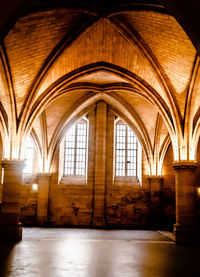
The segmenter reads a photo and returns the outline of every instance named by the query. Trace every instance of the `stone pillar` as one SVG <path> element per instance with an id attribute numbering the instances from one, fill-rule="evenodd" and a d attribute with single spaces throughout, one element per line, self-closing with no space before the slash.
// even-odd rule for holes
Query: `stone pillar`
<path id="1" fill-rule="evenodd" d="M 49 186 L 51 175 L 52 174 L 46 173 L 41 173 L 40 175 L 39 173 L 38 184 L 38 190 L 37 209 L 37 222 L 39 225 L 43 225 L 47 224 L 48 220 L 48 209 L 49 191 Z"/>
<path id="2" fill-rule="evenodd" d="M 106 157 L 106 126 L 107 110 L 107 106 L 105 102 L 101 101 L 97 103 L 96 114 L 96 144 L 95 149 L 96 147 L 95 156 L 95 178 L 94 197 L 94 201 L 93 222 L 93 226 L 104 226 L 105 224 L 105 191 Z"/>
<path id="3" fill-rule="evenodd" d="M 162 177 L 160 176 L 149 176 L 148 178 L 149 182 L 150 194 L 150 220 L 151 220 L 150 224 L 153 228 L 157 228 L 160 226 L 161 212 L 161 195 Z"/>
<path id="4" fill-rule="evenodd" d="M 107 221 L 108 216 L 108 212 L 107 207 L 108 209 L 108 204 L 107 199 L 109 198 L 109 194 L 113 192 L 112 191 L 114 180 L 114 160 L 115 162 L 114 153 L 114 132 L 115 114 L 111 111 L 113 110 L 108 109 L 107 116 L 107 128 L 106 155 L 106 175 L 105 194 L 105 225 L 107 224 L 108 220 Z"/>
<path id="5" fill-rule="evenodd" d="M 87 184 L 90 191 L 91 207 L 90 205 L 91 211 L 90 209 L 91 215 L 90 225 L 92 225 L 94 208 L 94 192 L 95 184 L 94 180 L 95 174 L 95 140 L 96 132 L 95 134 L 96 119 L 95 108 L 96 110 L 96 106 L 89 110 L 88 115 L 89 123 L 88 142 L 88 163 L 87 180 Z"/>
<path id="6" fill-rule="evenodd" d="M 107 117 L 107 140 L 106 144 L 107 148 L 106 153 L 107 153 L 106 158 L 106 182 L 109 186 L 112 185 L 113 185 L 114 179 L 114 162 L 112 161 L 115 161 L 114 154 L 114 132 L 115 114 L 111 111 L 113 110 L 108 110 Z"/>
<path id="7" fill-rule="evenodd" d="M 19 220 L 20 218 L 20 199 L 22 179 L 22 174 L 24 162 L 19 160 L 3 160 L 1 163 L 2 167 L 4 170 L 3 193 L 2 194 L 2 205 L 0 217 L 0 240 L 20 240 L 22 237 L 22 226 Z"/>
<path id="8" fill-rule="evenodd" d="M 174 162 L 173 166 L 175 173 L 176 197 L 176 223 L 174 226 L 174 240 L 179 243 L 191 243 L 200 242 L 200 237 L 199 239 L 200 234 L 197 233 L 195 226 L 195 192 L 196 194 L 194 179 L 195 181 L 195 171 L 197 164 L 193 162 Z"/>

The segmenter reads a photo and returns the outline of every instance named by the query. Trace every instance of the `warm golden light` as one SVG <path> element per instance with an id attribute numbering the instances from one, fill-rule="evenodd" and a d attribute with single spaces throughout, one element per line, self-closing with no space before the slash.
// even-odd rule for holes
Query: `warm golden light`
<path id="1" fill-rule="evenodd" d="M 32 183 L 32 190 L 34 191 L 38 191 L 38 184 L 34 183 L 33 185 Z"/>
<path id="2" fill-rule="evenodd" d="M 200 187 L 197 188 L 197 193 L 200 198 Z"/>

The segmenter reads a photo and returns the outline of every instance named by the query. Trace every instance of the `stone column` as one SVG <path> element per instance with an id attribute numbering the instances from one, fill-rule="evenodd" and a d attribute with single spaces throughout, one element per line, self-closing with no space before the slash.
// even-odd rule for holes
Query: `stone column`
<path id="1" fill-rule="evenodd" d="M 49 186 L 51 175 L 52 174 L 46 173 L 41 173 L 40 175 L 39 173 L 38 184 L 38 190 L 37 209 L 37 222 L 39 225 L 43 225 L 47 224 L 48 220 L 48 209 L 49 191 Z"/>
<path id="2" fill-rule="evenodd" d="M 107 116 L 107 128 L 106 155 L 106 175 L 105 194 L 105 226 L 108 222 L 109 215 L 108 208 L 109 195 L 112 194 L 113 185 L 114 181 L 114 160 L 115 162 L 114 153 L 114 132 L 115 114 L 111 111 L 113 110 L 108 109 Z"/>
<path id="3" fill-rule="evenodd" d="M 87 184 L 90 191 L 90 198 L 91 202 L 90 211 L 91 217 L 90 221 L 90 225 L 92 225 L 94 208 L 94 194 L 95 184 L 94 180 L 95 176 L 95 140 L 96 132 L 95 134 L 96 118 L 95 110 L 96 108 L 96 104 L 94 108 L 93 106 L 89 111 L 88 113 L 89 123 L 88 142 L 88 161 L 87 180 Z"/>
<path id="4" fill-rule="evenodd" d="M 104 226 L 105 224 L 105 191 L 106 157 L 106 126 L 107 110 L 107 106 L 105 102 L 101 101 L 97 103 L 96 114 L 96 144 L 95 149 L 96 147 L 95 156 L 95 178 L 94 197 L 94 201 L 93 222 L 93 226 Z"/>
<path id="5" fill-rule="evenodd" d="M 20 199 L 22 179 L 22 174 L 24 162 L 19 160 L 3 160 L 1 163 L 2 167 L 4 170 L 3 193 L 2 194 L 2 205 L 0 217 L 0 239 L 9 240 L 20 240 L 22 237 L 22 226 L 19 220 L 20 218 Z"/>
<path id="6" fill-rule="evenodd" d="M 108 110 L 107 117 L 107 139 L 106 146 L 107 148 L 106 153 L 107 151 L 106 160 L 106 182 L 108 186 L 113 185 L 114 179 L 114 162 L 112 161 L 115 161 L 114 154 L 114 132 L 115 114 L 111 111 L 113 110 Z"/>
<path id="7" fill-rule="evenodd" d="M 150 223 L 153 228 L 157 228 L 160 226 L 161 210 L 161 195 L 162 177 L 160 176 L 149 176 L 148 178 L 149 182 L 150 194 L 150 218 L 151 222 Z"/>
<path id="8" fill-rule="evenodd" d="M 176 197 L 176 223 L 174 226 L 174 241 L 181 243 L 194 243 L 200 240 L 199 235 L 195 227 L 195 192 L 196 194 L 194 179 L 195 181 L 195 171 L 197 164 L 193 162 L 174 162 L 173 166 L 175 173 Z"/>

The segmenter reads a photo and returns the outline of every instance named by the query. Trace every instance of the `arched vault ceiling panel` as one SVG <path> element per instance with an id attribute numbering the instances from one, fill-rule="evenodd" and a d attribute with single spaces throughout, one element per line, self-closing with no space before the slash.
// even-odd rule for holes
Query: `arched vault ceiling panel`
<path id="1" fill-rule="evenodd" d="M 61 120 L 65 115 L 70 114 L 74 106 L 80 102 L 85 96 L 89 94 L 89 92 L 79 91 L 74 91 L 72 92 L 68 92 L 54 101 L 47 107 L 45 111 L 46 117 L 47 130 L 48 142 L 49 144 L 53 134 L 58 126 L 58 125 Z"/>
<path id="2" fill-rule="evenodd" d="M 197 112 L 199 110 L 200 104 L 200 65 L 197 72 L 197 74 L 196 81 L 194 87 L 193 93 L 193 97 L 191 105 L 192 108 L 192 106 L 194 107 L 192 111 L 192 116 L 194 116 Z M 195 122 L 197 119 L 199 118 L 195 118 Z"/>
<path id="3" fill-rule="evenodd" d="M 25 16 L 18 21 L 6 37 L 5 42 L 6 49 L 9 60 L 16 95 L 17 109 L 19 114 L 28 89 L 45 60 L 56 45 L 73 26 L 81 15 L 70 10 L 55 10 L 53 11 L 45 11 Z"/>
<path id="4" fill-rule="evenodd" d="M 102 70 L 99 71 L 94 73 L 92 73 L 88 75 L 82 76 L 76 79 L 76 82 L 86 82 L 102 84 L 107 84 L 120 82 L 121 83 L 127 83 L 126 79 L 122 78 L 118 76 L 107 72 Z"/>
<path id="5" fill-rule="evenodd" d="M 78 37 L 71 46 L 67 48 L 57 60 L 47 74 L 46 78 L 44 78 L 43 83 L 39 89 L 38 96 L 52 83 L 64 75 L 83 66 L 101 61 L 107 62 L 125 68 L 138 75 L 143 79 L 150 84 L 164 97 L 163 92 L 149 63 L 146 58 L 142 56 L 136 46 L 128 40 L 106 19 L 102 19 L 94 24 Z"/>
<path id="6" fill-rule="evenodd" d="M 159 142 L 159 149 L 161 147 L 164 141 L 168 134 L 169 134 L 166 126 L 163 120 L 162 119 L 161 126 L 159 133 L 159 139 L 160 137 Z"/>
<path id="7" fill-rule="evenodd" d="M 41 128 L 40 117 L 36 118 L 38 119 L 35 119 L 33 126 L 34 129 L 39 140 L 41 145 L 42 145 L 42 137 Z"/>
<path id="8" fill-rule="evenodd" d="M 3 67 L 2 61 L 0 59 L 0 100 L 2 104 L 3 105 L 5 110 L 8 111 L 8 100 L 6 96 L 7 94 L 8 96 L 8 91 L 6 90 L 8 90 L 6 82 L 6 79 Z"/>
<path id="9" fill-rule="evenodd" d="M 134 11 L 123 15 L 121 18 L 126 21 L 133 26 L 152 51 L 165 71 L 169 78 L 176 91 L 176 97 L 178 102 L 180 106 L 182 115 L 183 115 L 187 91 L 187 86 L 189 82 L 190 78 L 196 51 L 191 42 L 182 28 L 172 16 L 166 14 L 162 14 L 151 11 Z"/>
<path id="10" fill-rule="evenodd" d="M 152 104 L 151 104 L 146 100 L 145 99 L 130 92 L 118 91 L 119 92 L 115 92 L 114 94 L 119 96 L 127 102 L 129 103 L 130 109 L 130 111 L 132 107 L 137 113 L 142 120 L 148 133 L 150 139 L 153 147 L 155 133 L 156 121 L 158 112 L 155 109 Z"/>

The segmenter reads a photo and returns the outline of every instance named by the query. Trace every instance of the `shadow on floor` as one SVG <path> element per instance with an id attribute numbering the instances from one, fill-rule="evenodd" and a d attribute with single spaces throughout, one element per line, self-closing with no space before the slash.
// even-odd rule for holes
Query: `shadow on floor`
<path id="1" fill-rule="evenodd" d="M 8 276 L 9 272 L 10 264 L 12 259 L 13 253 L 14 248 L 17 243 L 18 245 L 18 242 L 2 242 L 1 240 L 0 245 L 0 275 L 1 277 L 5 277 Z"/>

